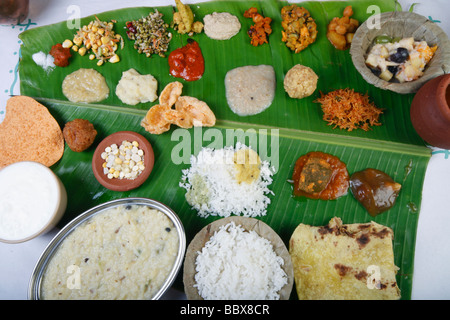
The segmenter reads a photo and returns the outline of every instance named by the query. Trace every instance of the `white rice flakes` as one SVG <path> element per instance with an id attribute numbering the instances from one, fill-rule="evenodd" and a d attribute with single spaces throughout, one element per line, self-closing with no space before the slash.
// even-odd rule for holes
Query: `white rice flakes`
<path id="1" fill-rule="evenodd" d="M 200 217 L 216 216 L 227 217 L 231 215 L 241 215 L 247 217 L 256 217 L 266 215 L 266 210 L 271 201 L 267 195 L 273 193 L 268 187 L 273 181 L 272 177 L 274 170 L 268 161 L 261 161 L 260 175 L 253 183 L 238 183 L 236 179 L 236 169 L 233 161 L 234 153 L 239 150 L 248 147 L 238 142 L 235 148 L 231 147 L 226 147 L 222 149 L 203 148 L 197 156 L 190 156 L 191 168 L 182 171 L 182 180 L 179 185 L 187 190 L 186 199 L 193 209 L 197 210 Z"/>
<path id="2" fill-rule="evenodd" d="M 271 242 L 260 236 L 254 231 L 245 231 L 241 226 L 237 226 L 232 222 L 221 227 L 209 240 L 198 254 L 196 261 L 195 285 L 201 297 L 207 300 L 276 300 L 280 298 L 279 292 L 287 282 L 287 276 L 282 267 L 285 261 L 274 252 Z"/>

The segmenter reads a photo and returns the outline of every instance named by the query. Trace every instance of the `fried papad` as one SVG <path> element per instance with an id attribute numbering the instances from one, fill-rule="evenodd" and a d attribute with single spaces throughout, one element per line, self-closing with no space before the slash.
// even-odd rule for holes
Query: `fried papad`
<path id="1" fill-rule="evenodd" d="M 46 107 L 29 97 L 23 96 L 14 96 L 7 101 L 5 118 L 0 125 L 0 168 L 19 161 L 36 161 L 48 167 L 54 164 L 62 157 L 64 149 L 64 140 L 61 128 L 57 122 Z"/>
<path id="2" fill-rule="evenodd" d="M 297 294 L 300 300 L 395 300 L 400 298 L 400 292 L 396 280 L 396 273 L 398 269 L 394 264 L 393 243 L 393 230 L 376 222 L 343 225 L 340 218 L 335 217 L 330 220 L 329 225 L 316 227 L 303 224 L 298 225 L 291 237 L 289 244 L 289 250 L 294 268 L 294 275 Z"/>

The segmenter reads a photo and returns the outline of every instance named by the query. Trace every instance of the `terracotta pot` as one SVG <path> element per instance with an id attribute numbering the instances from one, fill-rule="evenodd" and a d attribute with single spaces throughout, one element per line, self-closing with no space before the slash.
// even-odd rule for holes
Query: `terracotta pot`
<path id="1" fill-rule="evenodd" d="M 450 74 L 446 74 L 437 77 L 424 84 L 415 95 L 412 102 L 410 115 L 413 126 L 422 139 L 430 145 L 444 149 L 450 149 Z"/>

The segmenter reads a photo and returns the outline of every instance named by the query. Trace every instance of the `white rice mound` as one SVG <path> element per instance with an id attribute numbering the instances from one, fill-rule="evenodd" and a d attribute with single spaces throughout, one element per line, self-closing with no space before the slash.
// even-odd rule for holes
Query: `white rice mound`
<path id="1" fill-rule="evenodd" d="M 241 149 L 250 148 L 238 142 L 235 147 L 226 147 L 222 149 L 203 148 L 197 156 L 192 155 L 190 160 L 191 168 L 182 171 L 182 177 L 180 186 L 187 190 L 186 198 L 193 209 L 197 210 L 200 217 L 216 216 L 227 217 L 231 215 L 235 215 L 247 217 L 255 217 L 267 215 L 267 207 L 271 202 L 268 194 L 274 194 L 268 187 L 273 181 L 272 176 L 275 171 L 270 165 L 268 161 L 261 160 L 260 175 L 253 183 L 238 183 L 235 177 L 236 173 L 233 158 L 235 152 Z M 188 192 L 195 190 L 195 198 L 188 197 Z"/>
<path id="2" fill-rule="evenodd" d="M 285 261 L 275 253 L 270 241 L 260 236 L 254 231 L 245 231 L 240 225 L 236 226 L 234 222 L 223 226 L 210 238 L 196 258 L 196 264 L 195 285 L 201 297 L 206 300 L 276 300 L 280 298 L 279 292 L 287 282 L 287 276 L 282 267 Z"/>

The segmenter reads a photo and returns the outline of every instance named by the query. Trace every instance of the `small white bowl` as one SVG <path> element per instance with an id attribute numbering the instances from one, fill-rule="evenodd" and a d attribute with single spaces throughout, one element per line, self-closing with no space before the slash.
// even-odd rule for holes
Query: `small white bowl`
<path id="1" fill-rule="evenodd" d="M 0 170 L 0 195 L 2 200 L 0 202 L 0 241 L 7 243 L 20 243 L 30 240 L 46 233 L 55 227 L 62 217 L 66 209 L 67 203 L 67 195 L 66 190 L 60 179 L 47 167 L 37 162 L 29 161 L 20 161 L 7 166 Z"/>

